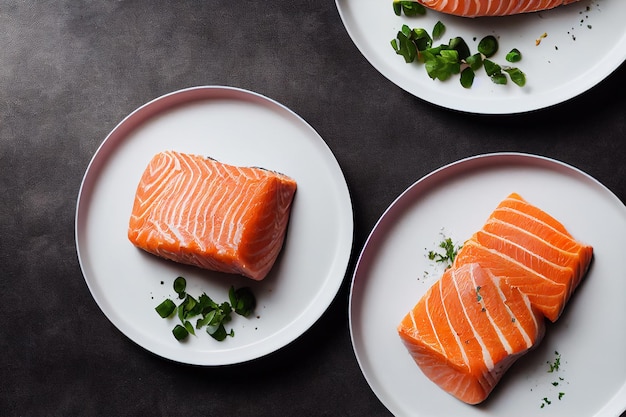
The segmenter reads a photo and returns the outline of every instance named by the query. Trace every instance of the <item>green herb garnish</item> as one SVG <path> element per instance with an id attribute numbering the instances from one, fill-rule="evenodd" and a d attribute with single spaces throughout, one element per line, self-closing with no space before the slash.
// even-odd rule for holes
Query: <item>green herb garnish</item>
<path id="1" fill-rule="evenodd" d="M 497 39 L 493 35 L 488 35 L 480 40 L 477 48 L 479 52 L 487 58 L 492 57 L 497 52 L 499 47 Z"/>
<path id="2" fill-rule="evenodd" d="M 247 317 L 253 312 L 256 306 L 256 299 L 249 287 L 235 289 L 232 285 L 229 291 L 229 300 L 218 304 L 205 293 L 196 298 L 186 292 L 186 281 L 184 277 L 177 277 L 173 283 L 174 290 L 182 300 L 178 306 L 169 298 L 164 301 L 155 308 L 158 314 L 163 318 L 171 317 L 175 313 L 180 323 L 173 328 L 172 333 L 177 340 L 181 341 L 187 338 L 189 334 L 195 335 L 195 331 L 204 327 L 210 336 L 219 341 L 223 340 L 228 336 L 234 337 L 234 330 L 226 331 L 225 324 L 231 321 L 231 314 L 234 310 L 236 314 Z M 190 321 L 197 317 L 195 327 Z"/>
<path id="3" fill-rule="evenodd" d="M 520 61 L 522 57 L 520 52 L 518 49 L 514 48 L 505 56 L 506 61 L 513 63 L 518 62 Z"/>
<path id="4" fill-rule="evenodd" d="M 433 260 L 438 263 L 443 263 L 447 267 L 451 266 L 461 246 L 457 246 L 453 243 L 451 238 L 446 238 L 439 244 L 439 248 L 443 249 L 444 253 L 437 252 L 432 250 L 428 252 L 428 259 Z"/>
<path id="5" fill-rule="evenodd" d="M 189 334 L 188 330 L 183 326 L 179 324 L 178 324 L 173 328 L 172 332 L 177 341 L 181 341 L 187 338 Z"/>
<path id="6" fill-rule="evenodd" d="M 249 316 L 254 310 L 256 306 L 256 300 L 250 288 L 246 287 L 240 288 L 236 290 L 231 286 L 229 293 L 229 299 L 232 306 L 235 312 L 245 317 Z"/>
<path id="7" fill-rule="evenodd" d="M 186 285 L 186 281 L 184 277 L 178 276 L 174 281 L 173 286 L 174 290 L 178 295 L 180 299 L 184 299 L 185 297 Z"/>
<path id="8" fill-rule="evenodd" d="M 419 15 L 424 15 L 426 12 L 426 8 L 422 5 L 413 1 L 393 0 L 393 8 L 394 12 L 397 16 L 401 16 L 402 13 L 409 17 Z"/>
<path id="9" fill-rule="evenodd" d="M 559 351 L 555 351 L 556 358 L 555 358 L 554 362 L 547 361 L 549 368 L 548 372 L 551 373 L 552 373 L 559 370 L 560 364 L 561 355 L 557 352 Z"/>
<path id="10" fill-rule="evenodd" d="M 486 59 L 495 55 L 499 47 L 497 38 L 492 35 L 486 36 L 480 40 L 477 46 L 478 52 L 472 55 L 466 43 L 461 37 L 451 38 L 449 42 L 433 46 L 433 41 L 441 38 L 446 30 L 446 26 L 439 20 L 432 29 L 432 35 L 424 28 L 410 28 L 407 24 L 402 25 L 395 38 L 391 40 L 391 45 L 395 52 L 403 57 L 406 63 L 418 62 L 423 64 L 429 77 L 434 80 L 444 81 L 460 73 L 460 84 L 465 88 L 471 88 L 475 79 L 476 71 L 483 66 L 489 78 L 496 84 L 507 84 L 508 78 L 519 87 L 523 87 L 526 82 L 525 74 L 516 67 L 503 67 Z M 393 0 L 394 13 L 399 17 L 403 12 L 407 17 L 425 13 L 420 4 L 409 1 Z M 507 62 L 519 62 L 522 55 L 518 49 L 512 49 L 506 56 Z"/>
<path id="11" fill-rule="evenodd" d="M 446 28 L 444 24 L 440 21 L 437 21 L 433 29 L 433 36 L 432 34 L 433 39 L 440 39 L 443 35 L 445 32 Z"/>
<path id="12" fill-rule="evenodd" d="M 173 312 L 175 311 L 176 307 L 175 303 L 170 299 L 165 299 L 162 303 L 158 305 L 155 309 L 159 315 L 163 318 L 166 318 L 172 315 Z"/>

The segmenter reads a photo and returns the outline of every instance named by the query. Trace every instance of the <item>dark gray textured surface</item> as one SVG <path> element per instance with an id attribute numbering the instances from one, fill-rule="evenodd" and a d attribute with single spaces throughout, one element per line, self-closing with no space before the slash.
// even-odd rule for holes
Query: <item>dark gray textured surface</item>
<path id="1" fill-rule="evenodd" d="M 485 117 L 461 114 L 432 106 L 398 89 L 372 68 L 348 38 L 333 1 L 260 1 L 254 2 L 165 0 L 39 1 L 0 1 L 0 262 L 2 266 L 2 300 L 0 304 L 0 416 L 238 415 L 243 416 L 303 415 L 330 416 L 389 415 L 365 382 L 352 352 L 347 321 L 348 289 L 354 258 L 337 299 L 316 325 L 292 344 L 270 356 L 248 364 L 217 369 L 180 366 L 152 356 L 119 333 L 103 315 L 90 295 L 79 268 L 74 243 L 74 211 L 79 186 L 88 162 L 105 136 L 122 118 L 143 103 L 177 89 L 199 85 L 228 85 L 253 90 L 281 102 L 307 120 L 328 143 L 343 169 L 352 195 L 355 214 L 355 252 L 359 251 L 376 220 L 399 193 L 423 175 L 447 163 L 475 154 L 499 151 L 523 151 L 556 158 L 588 172 L 626 202 L 626 134 L 625 65 L 591 91 L 554 108 L 530 114 L 501 117 Z"/>

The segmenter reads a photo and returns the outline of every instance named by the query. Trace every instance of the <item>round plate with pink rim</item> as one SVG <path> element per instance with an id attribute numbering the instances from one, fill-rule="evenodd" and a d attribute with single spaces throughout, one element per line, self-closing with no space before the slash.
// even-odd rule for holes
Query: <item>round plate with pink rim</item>
<path id="1" fill-rule="evenodd" d="M 138 108 L 113 129 L 96 152 L 87 169 L 79 193 L 75 219 L 76 246 L 83 275 L 96 302 L 107 317 L 122 333 L 147 350 L 168 359 L 193 365 L 223 365 L 243 362 L 261 357 L 282 348 L 304 333 L 323 314 L 334 298 L 345 276 L 352 247 L 353 217 L 350 197 L 343 173 L 328 146 L 312 127 L 286 107 L 257 93 L 231 87 L 207 86 L 181 90 L 160 97 Z M 276 263 L 265 280 L 258 282 L 243 277 L 206 271 L 163 260 L 135 248 L 127 239 L 127 228 L 136 189 L 142 172 L 155 154 L 166 149 L 204 155 L 234 165 L 263 167 L 281 172 L 296 180 L 298 187 L 293 204 L 285 243 Z M 230 286 L 251 288 L 257 299 L 257 307 L 253 316 L 246 318 L 233 314 L 233 320 L 225 326 L 236 334 L 219 343 L 201 330 L 181 344 L 171 334 L 177 319 L 161 319 L 154 308 L 166 298 L 176 299 L 172 281 L 178 276 L 186 277 L 188 293 L 197 297 L 203 292 L 217 302 L 227 301 Z"/>
<path id="2" fill-rule="evenodd" d="M 623 252 L 626 245 L 626 206 L 603 185 L 577 168 L 549 158 L 518 153 L 498 153 L 471 157 L 440 168 L 417 181 L 398 197 L 383 214 L 368 238 L 356 265 L 350 293 L 349 319 L 353 347 L 362 371 L 374 393 L 394 415 L 424 417 L 547 416 L 619 416 L 626 408 L 626 336 L 623 330 L 626 319 L 626 273 L 623 266 Z M 556 217 L 575 238 L 594 247 L 594 259 L 589 272 L 570 300 L 558 322 L 548 326 L 545 338 L 536 349 L 520 358 L 504 376 L 486 401 L 476 406 L 467 405 L 442 390 L 424 376 L 402 343 L 396 329 L 401 320 L 442 273 L 441 266 L 428 259 L 427 251 L 436 250 L 444 237 L 460 244 L 478 230 L 498 203 L 512 192 L 517 192 L 528 201 Z M 561 364 L 558 372 L 550 373 L 548 363 L 556 360 L 557 352 Z"/>
<path id="3" fill-rule="evenodd" d="M 425 15 L 416 17 L 396 16 L 392 6 L 393 0 L 335 0 L 338 10 L 348 34 L 362 54 L 381 74 L 406 91 L 426 101 L 450 109 L 479 114 L 514 114 L 545 108 L 568 100 L 590 89 L 608 76 L 626 60 L 626 28 L 623 24 L 623 18 L 626 14 L 626 2 L 617 0 L 583 0 L 546 11 L 501 17 L 464 18 L 427 10 Z M 505 85 L 495 85 L 482 70 L 478 71 L 472 87 L 468 89 L 461 87 L 458 75 L 444 82 L 431 80 L 421 63 L 406 64 L 402 56 L 396 54 L 390 43 L 404 23 L 411 28 L 424 28 L 430 35 L 437 21 L 442 21 L 446 29 L 441 39 L 434 41 L 434 45 L 448 42 L 451 38 L 462 37 L 472 53 L 477 52 L 478 42 L 487 35 L 494 35 L 499 41 L 499 51 L 490 59 L 499 65 L 517 67 L 526 74 L 526 85 L 521 88 L 510 81 Z M 515 47 L 522 53 L 522 60 L 514 64 L 506 62 L 505 54 Z"/>

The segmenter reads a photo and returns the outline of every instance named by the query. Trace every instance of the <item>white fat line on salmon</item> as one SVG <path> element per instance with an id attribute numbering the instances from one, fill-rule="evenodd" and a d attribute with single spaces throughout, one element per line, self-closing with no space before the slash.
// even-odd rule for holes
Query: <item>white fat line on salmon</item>
<path id="1" fill-rule="evenodd" d="M 171 224 L 167 224 L 168 227 L 174 235 L 179 240 L 180 244 L 180 246 L 187 246 L 189 242 L 187 241 L 177 225 Z"/>
<path id="2" fill-rule="evenodd" d="M 176 242 L 176 239 L 172 237 L 173 233 L 169 233 L 171 230 L 168 225 L 168 229 L 163 228 L 161 222 L 156 222 L 152 220 L 150 220 L 150 224 L 152 224 L 153 228 L 158 231 L 159 237 L 161 239 L 165 239 L 168 243 L 172 243 Z M 152 233 L 154 232 L 149 232 Z"/>
<path id="3" fill-rule="evenodd" d="M 533 343 L 530 337 L 523 327 L 522 327 L 518 318 L 512 311 L 507 303 L 507 299 L 500 286 L 501 280 L 500 278 L 495 276 L 489 272 L 492 279 L 496 285 L 496 288 L 500 297 L 503 301 L 504 305 L 510 316 L 512 321 L 522 336 L 527 348 L 530 348 L 533 344 Z M 527 296 L 520 292 L 530 316 L 532 318 L 535 328 L 538 328 L 539 324 L 537 322 L 530 303 Z"/>
<path id="4" fill-rule="evenodd" d="M 494 367 L 493 359 L 482 338 L 475 328 L 467 312 L 467 310 L 463 302 L 460 291 L 458 285 L 456 274 L 456 270 L 453 269 L 451 275 L 451 279 L 453 283 L 460 303 L 462 307 L 462 310 L 467 322 L 469 325 L 476 340 L 481 347 L 483 359 L 483 361 L 490 372 Z"/>
<path id="5" fill-rule="evenodd" d="M 506 206 L 501 206 L 495 210 L 506 210 L 535 221 L 541 224 L 550 229 L 556 233 L 567 238 L 572 239 L 570 235 L 562 230 L 557 229 L 553 226 L 545 222 L 541 219 L 527 212 L 522 211 L 512 207 Z M 508 198 L 503 201 L 515 202 L 513 203 L 525 205 L 525 207 L 534 208 L 533 206 L 526 202 L 512 198 Z M 559 222 L 546 212 L 541 212 L 551 219 L 556 223 L 559 224 L 561 223 Z"/>
<path id="6" fill-rule="evenodd" d="M 568 250 L 557 246 L 539 236 L 538 234 L 534 233 L 528 229 L 523 228 L 515 224 L 496 218 L 492 218 L 487 221 L 487 224 L 498 224 L 505 225 L 516 230 L 527 236 L 534 238 L 543 242 L 548 246 L 560 252 L 573 255 L 577 255 L 577 252 Z M 573 239 L 561 234 L 562 237 L 567 239 L 573 241 Z M 552 229 L 555 233 L 559 233 L 556 230 Z"/>
<path id="7" fill-rule="evenodd" d="M 150 205 L 152 201 L 157 201 L 164 192 L 168 191 L 164 187 L 172 181 L 172 178 L 179 174 L 173 169 L 169 169 L 165 167 L 157 178 L 153 178 L 155 173 L 151 172 L 150 181 L 143 182 L 142 185 L 141 194 L 146 193 L 145 197 L 141 200 L 141 207 L 148 206 Z M 155 169 L 155 171 L 159 171 Z"/>
<path id="8" fill-rule="evenodd" d="M 216 240 L 216 226 L 215 221 L 216 217 L 216 213 L 222 204 L 224 200 L 229 194 L 225 192 L 211 192 L 207 204 L 206 202 L 205 215 L 201 218 L 205 219 L 202 231 L 202 236 L 207 236 L 207 240 L 215 242 Z M 206 189 L 209 190 L 215 189 L 215 183 L 218 178 L 212 177 Z M 206 213 L 210 209 L 210 213 Z M 217 190 L 221 191 L 218 187 Z M 206 230 L 208 225 L 208 231 Z"/>
<path id="9" fill-rule="evenodd" d="M 231 203 L 223 214 L 222 222 L 219 227 L 220 235 L 218 235 L 218 241 L 227 241 L 231 242 L 233 223 L 234 219 L 236 219 L 236 213 L 241 209 L 242 203 L 247 195 L 246 189 L 238 185 L 236 188 L 232 189 L 229 197 Z M 226 223 L 230 220 L 229 224 Z"/>
<path id="10" fill-rule="evenodd" d="M 534 252 L 504 237 L 482 230 L 481 232 L 495 239 L 513 246 L 517 251 L 528 256 L 530 261 L 531 265 L 535 264 L 537 260 L 549 265 L 554 269 L 562 271 L 570 269 L 557 264 Z M 555 284 L 559 284 L 566 285 L 560 282 L 555 281 L 549 277 L 538 272 L 537 270 L 529 268 L 531 270 L 536 274 Z M 567 292 L 564 297 L 566 299 L 571 295 L 571 285 L 567 285 Z M 513 258 L 508 258 L 520 265 L 525 265 Z"/>
<path id="11" fill-rule="evenodd" d="M 505 13 L 507 9 L 507 5 L 508 6 L 510 7 L 510 3 L 509 3 L 501 1 L 500 0 L 499 5 L 496 11 L 496 15 Z"/>
<path id="12" fill-rule="evenodd" d="M 500 328 L 494 321 L 489 310 L 486 307 L 485 299 L 481 296 L 478 300 L 483 312 L 485 313 L 490 323 L 498 336 L 499 339 L 508 354 L 512 354 L 513 350 L 509 342 L 506 338 L 502 332 Z M 473 267 L 469 270 L 471 271 L 470 275 L 474 288 L 477 288 L 477 292 L 479 287 L 476 282 L 475 277 L 474 269 Z M 499 293 L 500 299 L 504 302 L 504 294 Z"/>
<path id="13" fill-rule="evenodd" d="M 539 279 L 548 282 L 550 286 L 562 287 L 566 287 L 565 284 L 555 282 L 518 262 L 514 259 L 498 251 L 484 246 L 474 241 L 467 241 L 465 246 L 475 245 L 481 247 L 486 251 L 509 262 L 514 263 L 522 269 Z M 529 296 L 537 297 L 535 304 L 541 311 L 543 307 L 551 307 L 551 304 L 541 303 L 539 301 L 546 298 L 559 300 L 558 303 L 563 307 L 565 303 L 565 296 L 566 291 L 562 291 L 562 296 L 560 291 L 557 295 L 552 295 L 548 296 L 539 292 L 531 293 L 530 294 L 526 288 L 523 292 Z M 507 277 L 507 282 L 511 282 L 511 277 Z M 497 270 L 493 273 L 497 275 Z"/>
<path id="14" fill-rule="evenodd" d="M 509 239 L 497 234 L 489 232 L 483 229 L 482 232 L 497 239 L 505 242 L 525 252 L 533 259 L 538 259 L 561 271 L 569 271 L 572 277 L 578 277 L 579 274 L 578 269 L 578 263 L 576 263 L 576 270 L 569 266 L 565 266 L 568 260 L 563 260 L 563 264 L 559 264 L 552 261 L 537 252 L 533 252 L 526 247 L 514 242 Z M 577 254 L 573 254 L 562 250 L 536 235 L 529 232 L 525 229 L 521 228 L 510 223 L 495 219 L 490 219 L 486 224 L 497 224 L 512 228 L 517 232 L 539 241 L 550 249 L 560 254 L 556 257 L 559 261 L 562 253 L 578 256 Z M 573 289 L 573 285 L 569 285 L 568 292 L 566 298 L 570 297 Z M 563 257 L 567 258 L 567 254 Z"/>
<path id="15" fill-rule="evenodd" d="M 432 293 L 427 298 L 425 304 L 425 310 L 431 326 L 433 333 L 435 336 L 442 352 L 444 356 L 448 356 L 445 349 L 444 345 L 441 341 L 438 333 L 431 316 L 428 302 Z M 447 319 L 448 325 L 452 331 L 453 335 L 457 339 L 457 343 L 461 343 L 458 337 L 454 331 L 450 323 L 448 315 L 443 302 L 443 296 L 441 290 L 441 284 L 442 283 L 438 282 L 434 285 L 437 285 L 440 296 L 441 304 Z M 464 351 L 462 349 L 462 354 L 465 365 L 469 365 L 468 359 Z"/>
<path id="16" fill-rule="evenodd" d="M 175 208 L 178 213 L 178 224 L 183 225 L 187 225 L 196 223 L 193 218 L 195 214 L 190 209 L 199 192 L 198 191 L 202 177 L 200 174 L 201 169 L 197 162 L 188 158 L 185 158 L 185 164 L 188 168 L 189 172 L 195 172 L 196 174 L 190 176 L 195 179 L 191 182 L 188 175 L 182 182 L 186 184 L 185 191 L 180 193 L 180 196 L 175 205 Z M 183 241 L 181 238 L 181 244 Z"/>
<path id="17" fill-rule="evenodd" d="M 470 368 L 469 364 L 469 360 L 462 341 L 458 333 L 450 321 L 450 317 L 444 301 L 444 298 L 442 290 L 441 279 L 438 283 L 439 290 L 441 302 L 441 305 L 444 311 L 448 326 L 452 333 L 462 354 L 463 359 L 465 364 Z M 434 326 L 431 319 L 431 324 L 434 328 Z"/>
<path id="18" fill-rule="evenodd" d="M 430 313 L 429 304 L 430 297 L 432 294 L 432 289 L 425 298 L 424 304 L 424 308 L 429 321 L 430 326 L 432 333 L 435 337 L 439 346 L 439 348 L 444 356 L 448 356 L 444 346 L 440 339 L 436 329 L 433 323 L 432 318 Z M 415 329 L 419 329 L 418 325 L 414 318 L 413 310 L 411 310 L 411 318 L 413 325 Z"/>
<path id="19" fill-rule="evenodd" d="M 229 215 L 232 209 L 232 219 L 229 225 L 227 239 L 232 242 L 240 242 L 241 236 L 243 232 L 241 229 L 243 223 L 241 219 L 250 205 L 250 204 L 247 200 L 249 195 L 254 194 L 251 190 L 253 182 L 247 182 L 243 187 L 239 186 L 239 192 L 233 200 L 233 203 L 229 209 Z"/>
<path id="20" fill-rule="evenodd" d="M 186 183 L 184 175 L 178 175 L 172 181 L 168 183 L 168 187 L 166 191 L 171 195 L 172 193 L 178 197 L 176 201 L 169 200 L 165 197 L 158 207 L 165 209 L 160 211 L 161 215 L 160 217 L 163 222 L 175 222 L 174 218 L 179 210 L 178 207 L 184 194 Z"/>

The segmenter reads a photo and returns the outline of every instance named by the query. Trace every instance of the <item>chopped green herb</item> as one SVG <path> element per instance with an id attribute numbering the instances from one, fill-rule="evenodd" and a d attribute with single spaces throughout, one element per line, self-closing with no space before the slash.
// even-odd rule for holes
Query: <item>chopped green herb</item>
<path id="1" fill-rule="evenodd" d="M 176 307 L 175 303 L 170 299 L 165 299 L 162 303 L 158 305 L 155 309 L 159 315 L 163 318 L 166 318 L 172 315 L 173 312 L 175 311 Z"/>
<path id="2" fill-rule="evenodd" d="M 564 392 L 559 392 L 558 397 L 558 398 L 560 401 L 565 394 Z"/>
<path id="3" fill-rule="evenodd" d="M 443 263 L 447 267 L 451 266 L 458 252 L 461 247 L 454 244 L 451 238 L 446 238 L 439 244 L 439 248 L 444 250 L 443 254 L 432 250 L 428 252 L 428 259 L 433 260 L 438 263 Z"/>
<path id="4" fill-rule="evenodd" d="M 465 62 L 469 67 L 470 68 L 475 71 L 479 69 L 483 66 L 483 59 L 481 54 L 480 53 L 476 53 L 466 58 Z"/>
<path id="5" fill-rule="evenodd" d="M 472 85 L 475 77 L 475 73 L 473 69 L 471 67 L 467 67 L 461 71 L 460 81 L 461 85 L 465 88 L 471 88 Z"/>
<path id="6" fill-rule="evenodd" d="M 437 21 L 433 29 L 433 39 L 440 39 L 443 35 L 445 32 L 446 28 L 444 24 L 440 21 Z"/>
<path id="7" fill-rule="evenodd" d="M 189 334 L 188 330 L 183 326 L 179 324 L 177 324 L 172 331 L 173 334 L 175 338 L 179 341 L 183 340 L 187 338 Z"/>
<path id="8" fill-rule="evenodd" d="M 488 59 L 484 59 L 483 63 L 484 65 L 485 70 L 488 76 L 492 77 L 500 73 L 501 73 L 501 66 L 492 61 Z"/>
<path id="9" fill-rule="evenodd" d="M 446 27 L 441 21 L 437 21 L 432 30 L 432 36 L 424 28 L 416 28 L 412 29 L 404 23 L 390 43 L 395 52 L 403 57 L 406 63 L 412 63 L 416 61 L 423 64 L 430 79 L 444 81 L 460 73 L 460 84 L 465 88 L 471 88 L 475 80 L 476 72 L 483 65 L 490 79 L 497 84 L 506 84 L 509 76 L 514 83 L 520 87 L 525 86 L 526 80 L 525 74 L 517 68 L 508 67 L 503 69 L 498 65 L 494 71 L 494 63 L 490 66 L 485 59 L 493 56 L 498 50 L 498 42 L 495 36 L 489 35 L 481 39 L 477 47 L 479 52 L 472 55 L 466 42 L 460 37 L 451 38 L 448 42 L 433 47 L 433 39 L 437 40 L 441 38 L 446 31 Z M 427 12 L 419 3 L 409 1 L 393 0 L 394 12 L 398 17 L 403 13 L 408 16 Z M 506 56 L 507 62 L 518 62 L 521 58 L 521 54 L 518 49 L 513 49 Z"/>
<path id="10" fill-rule="evenodd" d="M 254 310 L 256 306 L 256 300 L 250 288 L 246 287 L 240 288 L 236 290 L 232 285 L 229 291 L 229 299 L 232 306 L 235 312 L 245 317 L 249 316 Z"/>
<path id="11" fill-rule="evenodd" d="M 492 57 L 498 50 L 498 42 L 496 38 L 492 35 L 488 35 L 480 40 L 478 46 L 478 51 L 482 54 L 487 58 Z"/>
<path id="12" fill-rule="evenodd" d="M 256 299 L 249 287 L 236 289 L 231 286 L 229 293 L 229 298 L 232 305 L 227 301 L 220 304 L 213 301 L 205 292 L 197 299 L 186 292 L 186 280 L 182 277 L 177 277 L 174 282 L 174 290 L 183 300 L 178 306 L 170 299 L 166 299 L 154 309 L 163 318 L 171 317 L 175 312 L 180 322 L 171 330 L 175 338 L 180 341 L 186 339 L 189 334 L 195 335 L 195 329 L 206 327 L 206 332 L 216 340 L 221 341 L 228 336 L 234 337 L 234 329 L 227 332 L 224 325 L 230 321 L 232 312 L 248 317 L 256 308 Z M 191 319 L 199 316 L 195 326 L 191 323 Z"/>
<path id="13" fill-rule="evenodd" d="M 184 277 L 178 276 L 174 281 L 173 286 L 174 290 L 178 295 L 180 299 L 184 299 L 185 297 L 186 285 L 186 281 Z"/>
<path id="14" fill-rule="evenodd" d="M 413 16 L 422 15 L 426 14 L 426 8 L 422 5 L 418 3 L 412 1 L 398 0 L 393 0 L 393 8 L 394 12 L 397 16 L 401 16 L 402 13 L 409 17 Z"/>
<path id="15" fill-rule="evenodd" d="M 482 296 L 480 295 L 480 291 L 481 287 L 479 286 L 477 286 L 476 289 L 477 298 L 477 302 L 480 302 L 482 300 Z"/>
<path id="16" fill-rule="evenodd" d="M 557 352 L 559 351 L 555 351 L 556 358 L 555 359 L 552 363 L 549 361 L 547 361 L 549 368 L 548 372 L 551 373 L 552 373 L 559 370 L 560 364 L 561 355 Z"/>
<path id="17" fill-rule="evenodd" d="M 514 48 L 505 56 L 506 61 L 513 63 L 518 62 L 522 59 L 521 53 L 518 49 Z"/>
<path id="18" fill-rule="evenodd" d="M 525 86 L 526 80 L 525 74 L 522 71 L 517 68 L 504 68 L 504 71 L 508 73 L 510 77 L 512 82 L 521 87 Z"/>

